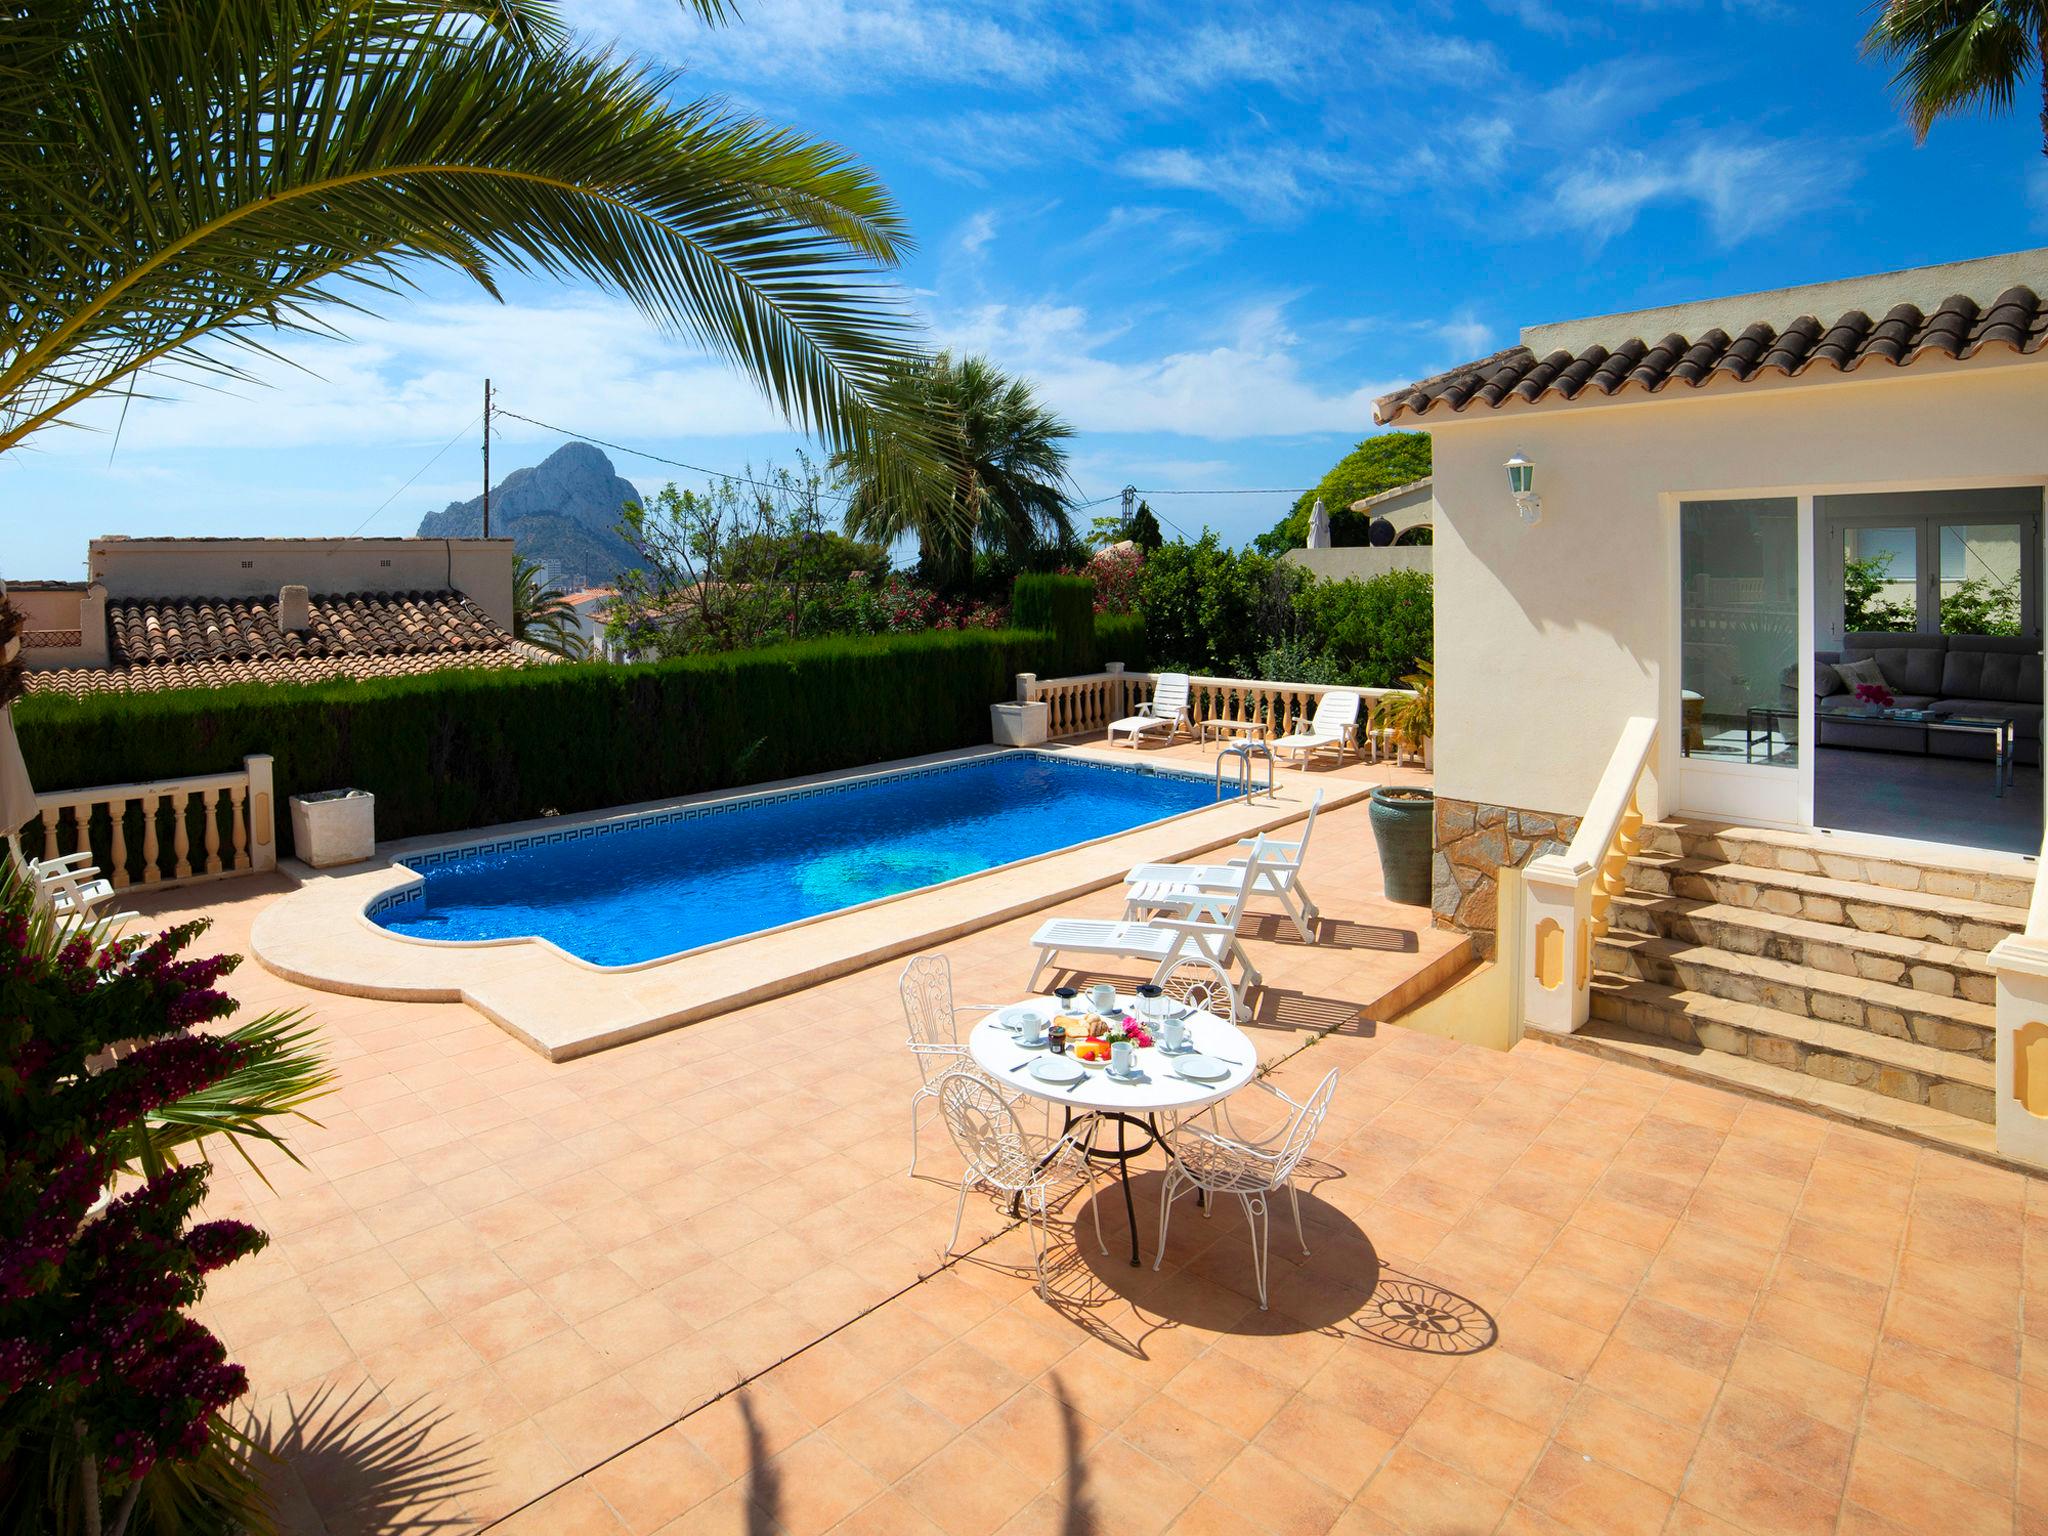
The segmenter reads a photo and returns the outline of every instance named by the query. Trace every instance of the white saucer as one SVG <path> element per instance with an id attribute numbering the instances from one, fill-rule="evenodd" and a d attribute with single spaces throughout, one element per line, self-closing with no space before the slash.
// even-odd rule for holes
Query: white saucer
<path id="1" fill-rule="evenodd" d="M 1071 1057 L 1061 1056 L 1049 1056 L 1035 1060 L 1030 1069 L 1031 1075 L 1041 1081 L 1057 1084 L 1070 1084 L 1080 1081 L 1085 1074 L 1085 1069 Z"/>
<path id="2" fill-rule="evenodd" d="M 1041 1034 L 1046 1027 L 1044 1015 L 1031 1006 L 1013 1006 L 1002 1011 L 997 1020 L 999 1027 L 1007 1031 L 1014 1032 L 1028 1024 Z"/>
<path id="3" fill-rule="evenodd" d="M 1195 1054 L 1173 1058 L 1173 1066 L 1176 1074 L 1191 1081 L 1204 1082 L 1218 1081 L 1228 1076 L 1231 1069 L 1229 1064 L 1205 1055 Z"/>

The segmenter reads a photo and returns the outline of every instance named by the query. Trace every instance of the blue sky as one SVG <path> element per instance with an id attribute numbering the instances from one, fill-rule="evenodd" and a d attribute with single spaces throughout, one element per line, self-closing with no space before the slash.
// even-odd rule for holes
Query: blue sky
<path id="1" fill-rule="evenodd" d="M 985 352 L 1036 385 L 1079 430 L 1072 469 L 1082 494 L 1274 487 L 1275 495 L 1152 496 L 1172 526 L 1248 540 L 1370 426 L 1370 400 L 1397 383 L 1512 342 L 1520 325 L 2048 244 L 2048 190 L 2032 112 L 1942 125 L 1917 149 L 1888 101 L 1882 68 L 1858 57 L 1864 6 L 1699 0 L 1504 0 L 1387 6 L 953 4 L 887 0 L 747 0 L 743 25 L 706 34 L 668 0 L 576 0 L 569 13 L 590 37 L 684 71 L 682 86 L 844 144 L 877 169 L 907 212 L 920 248 L 901 276 L 938 343 Z M 290 341 L 274 387 L 225 394 L 168 387 L 130 409 L 119 433 L 56 430 L 0 460 L 0 575 L 77 576 L 93 534 L 411 533 L 420 515 L 478 487 L 474 420 L 487 373 L 508 408 L 677 459 L 727 469 L 787 459 L 797 444 L 743 381 L 599 293 L 513 283 L 502 306 L 451 280 L 429 279 L 420 297 L 347 322 L 348 344 Z M 511 421 L 494 447 L 499 472 L 539 459 L 561 439 Z M 622 474 L 651 489 L 673 472 L 614 454 Z"/>

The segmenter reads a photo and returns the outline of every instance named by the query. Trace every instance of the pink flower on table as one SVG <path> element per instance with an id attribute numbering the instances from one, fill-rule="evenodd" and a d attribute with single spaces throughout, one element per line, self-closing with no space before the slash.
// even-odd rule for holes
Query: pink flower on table
<path id="1" fill-rule="evenodd" d="M 1891 708 L 1895 703 L 1895 696 L 1887 686 L 1881 683 L 1862 683 L 1855 688 L 1855 696 L 1859 701 L 1882 708 Z"/>

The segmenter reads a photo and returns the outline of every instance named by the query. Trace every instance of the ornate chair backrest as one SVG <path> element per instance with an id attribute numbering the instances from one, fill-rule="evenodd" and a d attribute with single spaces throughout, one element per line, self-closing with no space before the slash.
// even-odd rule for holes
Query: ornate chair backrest
<path id="1" fill-rule="evenodd" d="M 1312 730 L 1318 734 L 1336 734 L 1356 724 L 1360 705 L 1360 695 L 1347 691 L 1325 693 L 1319 700 L 1313 719 Z"/>
<path id="2" fill-rule="evenodd" d="M 1235 990 L 1225 971 L 1208 960 L 1190 957 L 1180 961 L 1163 982 L 1164 994 L 1188 1006 L 1227 1020 L 1236 1018 L 1237 1002 Z"/>
<path id="3" fill-rule="evenodd" d="M 1339 1072 L 1334 1066 L 1328 1071 L 1315 1089 L 1296 1112 L 1278 1148 L 1273 1179 L 1276 1185 L 1288 1177 L 1310 1149 L 1327 1115 L 1338 1082 Z"/>
<path id="4" fill-rule="evenodd" d="M 957 1149 L 965 1162 L 968 1182 L 993 1174 L 1006 1176 L 1006 1182 L 1017 1183 L 1019 1172 L 1031 1170 L 1035 1160 L 1015 1111 L 988 1080 L 972 1070 L 956 1068 L 941 1075 L 936 1082 L 943 1115 Z"/>
<path id="5" fill-rule="evenodd" d="M 945 1055 L 956 1051 L 959 1045 L 953 1003 L 949 961 L 942 955 L 913 956 L 900 975 L 899 989 L 909 1030 L 909 1042 L 927 1084 L 933 1080 L 935 1067 L 945 1065 Z"/>

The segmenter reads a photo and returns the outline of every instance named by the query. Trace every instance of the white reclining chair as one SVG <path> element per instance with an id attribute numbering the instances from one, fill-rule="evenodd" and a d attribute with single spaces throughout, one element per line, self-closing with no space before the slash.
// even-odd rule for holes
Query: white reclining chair
<path id="1" fill-rule="evenodd" d="M 87 850 L 40 859 L 29 859 L 21 849 L 18 834 L 10 834 L 7 839 L 10 857 L 20 875 L 31 883 L 37 901 L 62 920 L 90 918 L 95 908 L 114 897 L 114 887 L 91 863 L 92 854 Z"/>
<path id="2" fill-rule="evenodd" d="M 1041 926 L 1029 941 L 1040 953 L 1029 984 L 1036 991 L 1041 974 L 1060 954 L 1093 954 L 1140 961 L 1153 967 L 1150 980 L 1159 985 L 1185 959 L 1205 960 L 1226 976 L 1233 960 L 1243 971 L 1245 990 L 1260 985 L 1263 979 L 1236 934 L 1246 901 L 1264 866 L 1265 840 L 1257 838 L 1231 889 L 1194 891 L 1181 916 L 1162 915 L 1143 923 L 1089 919 L 1053 919 Z"/>
<path id="3" fill-rule="evenodd" d="M 1190 679 L 1186 673 L 1161 673 L 1158 677 L 1153 698 L 1139 705 L 1136 713 L 1112 722 L 1107 729 L 1107 743 L 1113 745 L 1118 732 L 1128 733 L 1134 751 L 1143 736 L 1162 733 L 1169 743 L 1184 729 L 1190 729 L 1188 718 Z"/>
<path id="4" fill-rule="evenodd" d="M 1319 701 L 1308 730 L 1281 736 L 1269 744 L 1275 757 L 1292 752 L 1303 766 L 1315 752 L 1334 749 L 1341 764 L 1344 753 L 1354 747 L 1361 701 L 1359 693 L 1339 690 L 1324 694 Z"/>
<path id="5" fill-rule="evenodd" d="M 1127 874 L 1125 921 L 1141 921 L 1154 912 L 1184 913 L 1206 895 L 1231 890 L 1241 881 L 1247 858 L 1239 856 L 1220 864 L 1149 864 L 1136 867 Z M 1323 790 L 1316 790 L 1298 841 L 1286 842 L 1264 839 L 1264 866 L 1254 880 L 1252 894 L 1273 896 L 1294 924 L 1304 943 L 1314 944 L 1313 923 L 1319 911 L 1300 881 L 1300 871 L 1323 797 Z M 1258 839 L 1242 839 L 1239 847 L 1251 847 Z"/>

